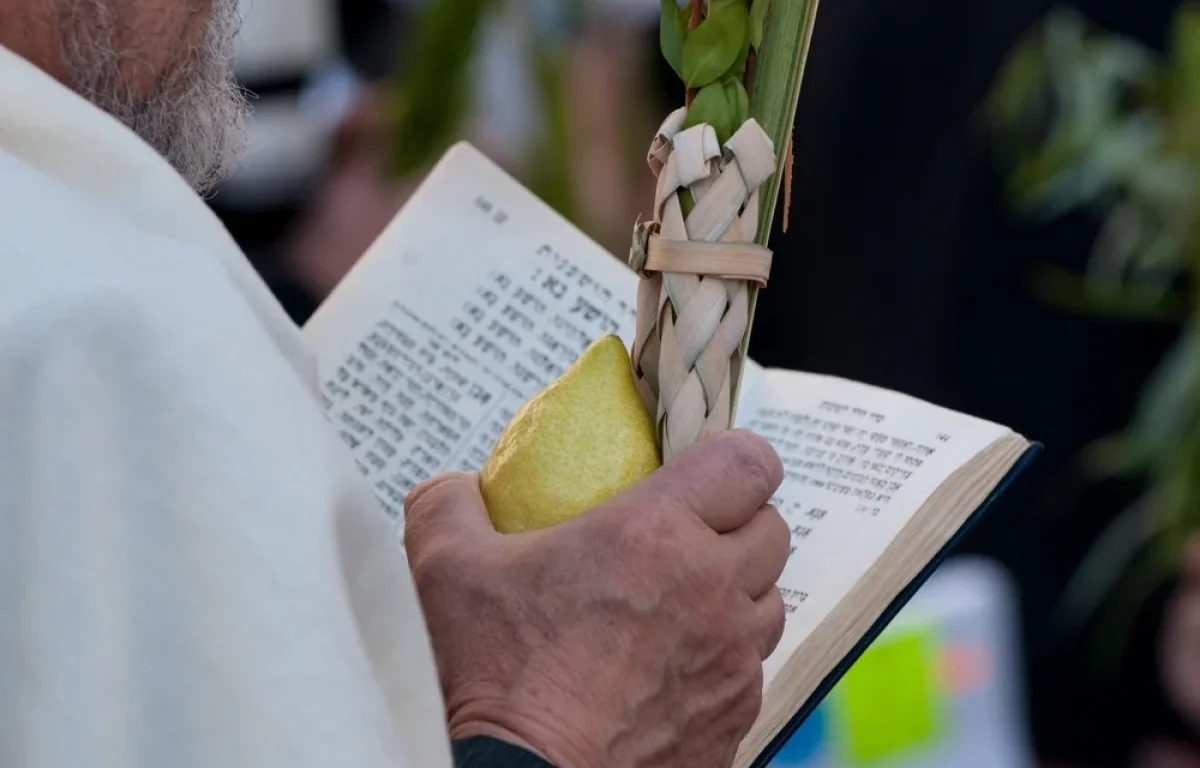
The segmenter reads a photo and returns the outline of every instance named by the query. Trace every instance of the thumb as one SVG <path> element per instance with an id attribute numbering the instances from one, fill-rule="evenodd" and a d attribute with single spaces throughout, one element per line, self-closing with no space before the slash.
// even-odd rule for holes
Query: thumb
<path id="1" fill-rule="evenodd" d="M 410 557 L 430 547 L 445 546 L 461 546 L 465 540 L 477 539 L 496 534 L 480 492 L 478 475 L 474 473 L 452 473 L 438 476 L 414 488 L 405 499 L 404 541 Z"/>
<path id="2" fill-rule="evenodd" d="M 621 497 L 622 505 L 639 510 L 661 507 L 678 512 L 691 512 L 718 533 L 726 533 L 741 528 L 767 504 L 783 480 L 783 467 L 775 450 L 766 440 L 747 430 L 731 430 L 702 441 L 681 452 L 648 478 Z"/>

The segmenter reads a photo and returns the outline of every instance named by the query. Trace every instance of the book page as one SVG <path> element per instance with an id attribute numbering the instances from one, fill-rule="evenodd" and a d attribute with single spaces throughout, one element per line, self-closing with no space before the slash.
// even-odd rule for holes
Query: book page
<path id="1" fill-rule="evenodd" d="M 442 472 L 479 470 L 516 409 L 560 375 L 599 336 L 616 333 L 629 347 L 634 331 L 637 276 L 469 145 L 459 145 L 446 156 L 393 222 L 304 328 L 306 337 L 317 352 L 322 401 L 332 422 L 394 522 L 401 524 L 404 497 L 417 484 Z M 762 376 L 761 367 L 748 366 L 744 380 Z"/>
<path id="2" fill-rule="evenodd" d="M 765 687 L 795 648 L 826 618 L 924 503 L 953 472 L 1010 430 L 1006 428 L 895 393 L 839 378 L 769 369 L 764 376 L 758 407 L 741 415 L 744 424 L 769 440 L 781 456 L 786 476 L 773 502 L 792 528 L 792 553 L 779 584 L 788 612 L 784 638 L 764 668 Z"/>

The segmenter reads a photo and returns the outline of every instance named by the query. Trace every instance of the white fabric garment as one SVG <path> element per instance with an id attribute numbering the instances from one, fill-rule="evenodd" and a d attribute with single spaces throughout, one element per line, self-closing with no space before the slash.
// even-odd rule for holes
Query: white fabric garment
<path id="1" fill-rule="evenodd" d="M 433 657 L 403 553 L 390 525 L 322 416 L 315 394 L 314 367 L 303 341 L 210 210 L 156 153 L 125 128 L 19 57 L 0 47 L 0 766 L 7 768 L 438 768 L 451 763 Z"/>

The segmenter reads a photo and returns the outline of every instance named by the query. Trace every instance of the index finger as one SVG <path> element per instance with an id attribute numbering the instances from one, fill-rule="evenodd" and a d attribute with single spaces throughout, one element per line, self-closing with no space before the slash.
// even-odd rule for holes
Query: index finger
<path id="1" fill-rule="evenodd" d="M 631 490 L 625 501 L 635 508 L 655 505 L 693 513 L 719 534 L 741 528 L 768 502 L 782 481 L 783 469 L 778 455 L 767 441 L 747 430 L 733 430 L 703 441 L 678 454 L 659 470 Z"/>

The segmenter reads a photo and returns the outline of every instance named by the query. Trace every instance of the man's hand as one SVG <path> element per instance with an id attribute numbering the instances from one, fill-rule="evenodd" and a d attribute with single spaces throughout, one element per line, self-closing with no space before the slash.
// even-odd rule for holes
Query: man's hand
<path id="1" fill-rule="evenodd" d="M 747 432 L 734 432 L 705 441 L 675 458 L 646 481 L 575 520 L 548 530 L 505 536 L 493 530 L 474 475 L 445 475 L 414 490 L 407 499 L 405 542 L 437 659 L 453 739 L 486 734 L 529 748 L 561 768 L 727 766 L 761 708 L 762 660 L 777 646 L 784 626 L 784 606 L 776 585 L 790 551 L 790 531 L 780 515 L 766 504 L 783 478 L 779 459 L 767 442 Z"/>

